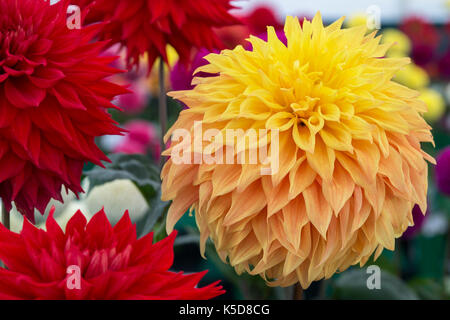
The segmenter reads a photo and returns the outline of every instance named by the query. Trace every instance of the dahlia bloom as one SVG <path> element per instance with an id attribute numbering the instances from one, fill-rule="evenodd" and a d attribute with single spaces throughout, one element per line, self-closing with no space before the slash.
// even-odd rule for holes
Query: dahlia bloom
<path id="1" fill-rule="evenodd" d="M 450 49 L 448 49 L 444 55 L 440 58 L 438 64 L 438 68 L 439 76 L 447 80 L 447 82 L 450 78 Z"/>
<path id="2" fill-rule="evenodd" d="M 426 70 L 419 66 L 413 63 L 411 63 L 404 67 L 395 74 L 394 81 L 395 81 L 411 89 L 418 90 L 423 89 L 429 85 L 431 80 Z"/>
<path id="3" fill-rule="evenodd" d="M 209 299 L 224 293 L 222 289 L 216 282 L 201 288 L 196 287 L 205 272 L 186 274 L 167 271 L 173 264 L 173 245 L 176 236 L 175 232 L 163 240 L 154 244 L 151 233 L 137 240 L 135 226 L 131 222 L 127 212 L 113 228 L 109 222 L 103 210 L 93 216 L 88 224 L 84 215 L 79 211 L 69 220 L 65 233 L 56 222 L 51 212 L 46 223 L 46 231 L 36 228 L 25 219 L 22 231 L 18 234 L 10 231 L 0 224 L 0 258 L 8 268 L 0 268 L 0 299 L 44 299 L 48 300 L 99 299 Z"/>
<path id="4" fill-rule="evenodd" d="M 109 102 L 117 95 L 129 92 L 122 87 L 114 84 L 104 79 L 120 71 L 108 66 L 115 58 L 100 56 L 105 43 L 91 41 L 97 31 L 97 26 L 71 30 L 66 25 L 67 0 L 51 6 L 47 0 L 1 0 L 0 5 L 0 196 L 4 201 L 7 210 L 11 210 L 11 202 L 14 201 L 19 211 L 33 221 L 35 207 L 42 213 L 51 198 L 61 200 L 62 185 L 76 193 L 82 192 L 80 181 L 83 164 L 89 161 L 101 166 L 101 160 L 109 160 L 96 145 L 94 139 L 99 136 L 121 134 L 120 130 L 105 109 L 115 107 Z"/>
<path id="5" fill-rule="evenodd" d="M 442 150 L 437 157 L 437 164 L 435 169 L 436 181 L 439 191 L 446 195 L 450 196 L 450 146 Z"/>
<path id="6" fill-rule="evenodd" d="M 406 19 L 401 23 L 400 29 L 412 40 L 412 58 L 417 65 L 425 66 L 429 63 L 436 57 L 436 53 L 439 46 L 440 40 L 439 32 L 435 26 L 428 21 L 421 17 L 417 17 L 413 16 Z"/>
<path id="7" fill-rule="evenodd" d="M 248 28 L 251 34 L 261 34 L 266 32 L 267 26 L 271 26 L 278 30 L 283 30 L 283 25 L 277 16 L 277 14 L 273 8 L 268 6 L 263 5 L 257 7 L 247 15 L 242 17 L 242 21 Z"/>
<path id="8" fill-rule="evenodd" d="M 358 263 L 363 265 L 373 253 L 378 257 L 384 248 L 393 250 L 395 241 L 413 222 L 412 209 L 416 203 L 426 213 L 427 161 L 435 160 L 420 149 L 420 142 L 433 142 L 429 126 L 421 116 L 426 110 L 426 105 L 418 99 L 419 93 L 392 81 L 394 74 L 409 62 L 409 58 L 384 58 L 388 44 L 381 45 L 374 33 L 367 35 L 365 26 L 341 30 L 342 18 L 328 27 L 324 26 L 319 13 L 311 22 L 304 20 L 302 28 L 297 18 L 288 17 L 285 26 L 287 46 L 278 39 L 274 28 L 268 28 L 268 42 L 251 36 L 253 51 L 247 51 L 241 46 L 206 56 L 209 64 L 197 69 L 217 76 L 193 79 L 196 86 L 193 90 L 168 93 L 188 105 L 167 135 L 166 139 L 178 128 L 194 134 L 194 121 L 202 121 L 203 130 L 216 128 L 224 137 L 226 129 L 268 129 L 267 133 L 257 134 L 258 143 L 249 143 L 245 136 L 238 137 L 237 143 L 225 144 L 203 142 L 204 149 L 195 141 L 172 141 L 171 147 L 163 154 L 170 155 L 175 150 L 188 154 L 192 164 L 176 164 L 172 155 L 162 170 L 163 200 L 173 200 L 166 219 L 169 233 L 187 209 L 193 210 L 201 235 L 201 248 L 204 253 L 206 239 L 211 238 L 221 259 L 231 264 L 238 273 L 246 272 L 263 277 L 271 285 L 288 286 L 298 282 L 306 289 L 312 281 L 330 277 L 337 271 Z M 261 161 L 255 164 L 239 162 L 237 155 L 267 145 L 269 150 L 278 146 L 279 170 L 270 175 L 264 175 L 261 169 L 267 165 Z M 234 150 L 234 164 L 192 162 L 192 155 L 227 153 Z M 267 138 L 274 131 L 279 132 L 279 139 L 272 141 Z"/>
<path id="9" fill-rule="evenodd" d="M 263 5 L 256 7 L 251 11 L 245 15 L 239 16 L 242 23 L 242 25 L 238 25 L 221 28 L 218 32 L 220 38 L 226 46 L 227 48 L 231 49 L 238 45 L 246 46 L 249 43 L 245 40 L 251 35 L 267 35 L 267 26 L 273 26 L 277 32 L 282 32 L 284 27 L 282 22 L 277 15 L 274 9 L 268 6 Z"/>
<path id="10" fill-rule="evenodd" d="M 117 153 L 138 154 L 146 154 L 150 152 L 153 158 L 157 161 L 159 161 L 161 152 L 160 147 L 159 138 L 157 130 L 153 124 L 147 121 L 143 120 L 134 120 L 127 123 L 124 127 L 127 131 L 127 133 L 115 147 L 113 152 Z"/>
<path id="11" fill-rule="evenodd" d="M 131 91 L 130 93 L 119 96 L 117 100 L 117 104 L 125 113 L 130 114 L 138 114 L 143 112 L 148 105 L 150 99 L 150 95 L 149 95 L 146 81 L 142 80 L 137 80 L 128 87 Z"/>
<path id="12" fill-rule="evenodd" d="M 90 9 L 86 19 L 86 23 L 104 22 L 101 34 L 101 39 L 112 39 L 111 44 L 118 43 L 127 48 L 127 58 L 129 67 L 134 65 L 139 66 L 139 57 L 147 52 L 148 56 L 148 71 L 152 69 L 153 64 L 158 57 L 162 57 L 168 63 L 166 47 L 169 43 L 178 52 L 182 61 L 187 64 L 191 60 L 191 49 L 205 47 L 211 50 L 215 48 L 221 48 L 222 44 L 213 29 L 240 23 L 228 11 L 235 7 L 230 4 L 230 0 L 167 0 L 163 1 L 145 0 L 74 0 L 73 3 Z"/>
<path id="13" fill-rule="evenodd" d="M 424 115 L 425 119 L 430 122 L 434 122 L 440 119 L 444 114 L 446 110 L 446 103 L 444 98 L 440 92 L 431 88 L 427 88 L 419 91 L 421 92 L 419 99 L 425 102 L 428 107 L 428 111 Z"/>
<path id="14" fill-rule="evenodd" d="M 400 30 L 393 28 L 389 28 L 384 30 L 383 29 L 382 38 L 382 43 L 393 43 L 393 45 L 389 51 L 387 52 L 386 56 L 391 57 L 402 57 L 410 55 L 412 45 L 410 40 L 408 36 Z"/>

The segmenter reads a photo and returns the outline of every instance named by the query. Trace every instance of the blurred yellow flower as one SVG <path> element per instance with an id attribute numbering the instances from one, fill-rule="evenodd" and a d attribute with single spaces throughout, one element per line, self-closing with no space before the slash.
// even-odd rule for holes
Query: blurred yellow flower
<path id="1" fill-rule="evenodd" d="M 391 43 L 392 47 L 388 50 L 387 55 L 389 57 L 397 57 L 408 56 L 411 50 L 411 42 L 408 36 L 401 31 L 397 29 L 392 28 L 388 28 L 383 31 L 382 43 Z"/>
<path id="2" fill-rule="evenodd" d="M 155 62 L 151 72 L 148 80 L 150 91 L 153 96 L 158 96 L 159 92 L 159 73 L 160 63 L 161 59 L 159 57 Z M 168 88 L 170 87 L 169 70 L 171 68 L 173 68 L 178 61 L 179 57 L 177 52 L 172 46 L 168 45 L 166 49 L 169 65 L 164 67 L 166 76 L 165 77 L 166 80 L 165 87 Z"/>
<path id="3" fill-rule="evenodd" d="M 427 72 L 422 68 L 418 66 L 413 63 L 410 64 L 405 66 L 397 72 L 394 78 L 394 82 L 395 81 L 410 88 L 415 90 L 422 89 L 426 87 L 430 84 L 430 79 Z"/>
<path id="4" fill-rule="evenodd" d="M 229 129 L 279 131 L 279 139 L 268 141 L 267 135 L 258 135 L 258 143 L 248 143 L 245 136 L 238 137 L 237 144 L 220 145 L 214 142 L 210 153 L 227 153 L 231 147 L 235 158 L 244 151 L 253 151 L 262 145 L 268 145 L 271 150 L 279 148 L 279 170 L 271 175 L 263 175 L 261 170 L 266 164 L 250 164 L 236 161 L 232 164 L 193 162 L 177 163 L 173 156 L 168 159 L 161 174 L 163 180 L 162 191 L 164 200 L 173 200 L 167 216 L 167 232 L 171 232 L 177 222 L 188 209 L 194 210 L 201 237 L 201 249 L 204 254 L 206 239 L 211 238 L 221 259 L 234 267 L 237 273 L 245 272 L 261 276 L 272 286 L 288 286 L 299 282 L 304 289 L 313 281 L 326 278 L 355 264 L 364 265 L 373 253 L 377 258 L 385 247 L 393 251 L 396 239 L 413 223 L 412 208 L 416 203 L 426 213 L 427 161 L 435 161 L 421 150 L 421 142 L 432 142 L 431 128 L 421 116 L 426 110 L 425 104 L 417 98 L 419 93 L 390 80 L 395 73 L 410 62 L 408 58 L 383 58 L 389 46 L 373 33 L 366 35 L 366 26 L 341 30 L 343 18 L 325 28 L 318 13 L 311 22 L 304 20 L 302 28 L 297 18 L 287 17 L 285 28 L 287 46 L 279 40 L 273 27 L 268 27 L 268 42 L 254 36 L 249 39 L 253 49 L 249 52 L 241 46 L 205 57 L 209 64 L 197 69 L 216 76 L 194 78 L 195 89 L 168 93 L 188 105 L 167 135 L 166 141 L 172 132 L 196 133 L 195 122 L 224 134 Z M 190 142 L 175 140 L 164 154 L 170 155 L 182 146 L 190 158 L 204 152 L 195 140 Z"/>
<path id="5" fill-rule="evenodd" d="M 361 26 L 367 26 L 367 14 L 363 12 L 356 12 L 358 13 L 353 13 L 353 14 L 349 16 L 349 18 L 345 20 L 345 26 L 349 28 Z"/>
<path id="6" fill-rule="evenodd" d="M 424 118 L 429 122 L 433 122 L 440 119 L 444 113 L 446 108 L 444 97 L 437 91 L 433 89 L 428 88 L 422 90 L 420 95 L 419 99 L 425 102 L 429 110 L 424 114 Z"/>

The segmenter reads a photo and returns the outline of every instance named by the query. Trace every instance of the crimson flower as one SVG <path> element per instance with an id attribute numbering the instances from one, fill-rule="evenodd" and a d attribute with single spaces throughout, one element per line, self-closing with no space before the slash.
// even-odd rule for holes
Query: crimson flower
<path id="1" fill-rule="evenodd" d="M 267 33 L 267 26 L 273 26 L 277 30 L 283 30 L 284 25 L 277 16 L 277 15 L 273 8 L 266 6 L 262 5 L 262 6 L 257 7 L 249 14 L 242 18 L 243 22 L 248 26 L 251 35 L 257 35 Z"/>
<path id="2" fill-rule="evenodd" d="M 81 192 L 80 180 L 83 164 L 89 161 L 101 166 L 101 160 L 108 160 L 94 142 L 95 136 L 120 134 L 121 130 L 117 127 L 105 109 L 115 107 L 110 102 L 115 96 L 129 91 L 104 79 L 120 71 L 108 66 L 115 58 L 99 56 L 106 43 L 90 42 L 98 30 L 98 26 L 70 30 L 66 25 L 68 0 L 52 5 L 46 0 L 1 0 L 0 6 L 0 195 L 9 211 L 13 200 L 19 211 L 34 222 L 34 208 L 43 212 L 51 197 L 61 201 L 61 189 L 63 185 L 76 193 Z"/>
<path id="3" fill-rule="evenodd" d="M 218 32 L 220 38 L 227 48 L 232 49 L 239 44 L 244 46 L 248 44 L 247 38 L 251 35 L 259 36 L 267 33 L 267 26 L 273 26 L 276 31 L 283 31 L 284 23 L 277 16 L 276 12 L 269 6 L 263 5 L 256 7 L 251 11 L 239 17 L 243 24 L 221 28 Z"/>
<path id="4" fill-rule="evenodd" d="M 438 68 L 439 74 L 442 78 L 446 79 L 450 79 L 450 47 L 440 59 L 439 58 L 438 64 Z"/>
<path id="5" fill-rule="evenodd" d="M 7 269 L 0 268 L 0 299 L 44 299 L 48 300 L 101 299 L 209 299 L 225 293 L 216 282 L 198 289 L 197 285 L 206 272 L 190 274 L 177 273 L 168 271 L 173 262 L 173 246 L 176 232 L 153 245 L 152 233 L 137 240 L 136 227 L 132 224 L 127 211 L 113 228 L 102 209 L 87 223 L 85 216 L 79 210 L 68 222 L 65 233 L 55 221 L 51 212 L 46 222 L 46 231 L 35 227 L 25 219 L 22 231 L 18 234 L 10 231 L 0 224 L 0 258 L 6 265 Z"/>
<path id="6" fill-rule="evenodd" d="M 425 66 L 433 60 L 436 56 L 436 52 L 440 42 L 440 36 L 436 27 L 425 19 L 421 17 L 413 16 L 404 20 L 400 26 L 400 29 L 412 40 L 412 57 L 415 63 L 421 66 Z"/>
<path id="7" fill-rule="evenodd" d="M 192 49 L 205 47 L 210 50 L 222 47 L 222 43 L 217 36 L 214 29 L 239 23 L 239 20 L 232 16 L 228 11 L 234 7 L 230 4 L 230 0 L 166 0 L 162 1 L 148 0 L 74 0 L 73 3 L 90 9 L 87 18 L 86 23 L 104 22 L 101 37 L 105 39 L 112 39 L 111 45 L 118 43 L 127 48 L 127 58 L 129 66 L 139 66 L 139 57 L 147 52 L 149 62 L 148 66 L 150 71 L 157 57 L 162 57 L 167 62 L 167 54 L 166 49 L 167 45 L 173 46 L 179 54 L 181 60 L 186 64 L 190 63 Z"/>

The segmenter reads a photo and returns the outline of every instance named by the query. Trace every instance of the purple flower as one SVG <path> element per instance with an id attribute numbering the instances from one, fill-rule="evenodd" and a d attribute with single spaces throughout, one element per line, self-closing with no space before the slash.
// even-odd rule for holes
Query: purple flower
<path id="1" fill-rule="evenodd" d="M 197 53 L 193 61 L 189 67 L 186 66 L 179 62 L 174 66 L 170 74 L 170 78 L 172 89 L 176 91 L 181 90 L 191 90 L 194 86 L 191 84 L 193 79 L 195 70 L 200 67 L 209 63 L 204 57 L 211 52 L 206 49 L 200 49 Z M 208 76 L 203 73 L 199 73 L 194 76 L 199 76 L 203 77 Z"/>
<path id="2" fill-rule="evenodd" d="M 414 224 L 415 225 L 410 227 L 403 233 L 403 238 L 407 240 L 411 239 L 416 234 L 420 231 L 423 225 L 425 220 L 428 215 L 428 211 L 427 211 L 426 215 L 423 214 L 419 206 L 415 205 L 412 212 Z"/>
<path id="3" fill-rule="evenodd" d="M 437 164 L 435 169 L 435 173 L 437 186 L 440 192 L 450 196 L 450 146 L 442 150 L 437 157 Z"/>

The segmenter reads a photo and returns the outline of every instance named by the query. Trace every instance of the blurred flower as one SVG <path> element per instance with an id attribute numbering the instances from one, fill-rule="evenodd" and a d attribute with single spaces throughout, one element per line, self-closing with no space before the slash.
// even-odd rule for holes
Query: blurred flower
<path id="1" fill-rule="evenodd" d="M 425 221 L 425 218 L 429 216 L 429 212 L 423 213 L 418 205 L 415 205 L 413 209 L 412 210 L 412 216 L 414 223 L 414 225 L 409 227 L 404 233 L 402 237 L 408 240 L 413 238 L 417 233 L 419 233 Z"/>
<path id="2" fill-rule="evenodd" d="M 427 121 L 432 122 L 439 120 L 445 112 L 445 101 L 442 95 L 437 91 L 433 89 L 427 88 L 422 90 L 420 95 L 419 99 L 425 102 L 429 110 L 424 114 L 424 117 Z"/>
<path id="3" fill-rule="evenodd" d="M 392 44 L 392 47 L 388 50 L 387 55 L 389 57 L 401 57 L 408 56 L 411 50 L 411 42 L 406 34 L 397 29 L 391 28 L 383 30 L 382 43 L 387 43 Z"/>
<path id="4" fill-rule="evenodd" d="M 104 208 L 108 218 L 112 225 L 116 224 L 122 216 L 124 211 L 128 210 L 130 213 L 130 218 L 132 222 L 136 222 L 143 218 L 149 207 L 147 202 L 141 192 L 131 180 L 124 179 L 120 179 L 92 188 L 83 203 L 88 213 L 92 214 Z"/>
<path id="5" fill-rule="evenodd" d="M 160 242 L 153 244 L 152 233 L 137 240 L 135 227 L 131 222 L 127 212 L 113 228 L 109 223 L 103 210 L 94 215 L 89 224 L 80 210 L 69 220 L 65 233 L 56 222 L 51 213 L 46 223 L 46 231 L 38 229 L 25 220 L 21 233 L 17 234 L 0 225 L 0 257 L 8 269 L 0 268 L 0 299 L 84 300 L 99 299 L 137 299 L 141 300 L 156 299 L 208 299 L 218 296 L 224 292 L 217 282 L 202 288 L 197 287 L 199 281 L 204 276 L 205 272 L 186 275 L 168 271 L 173 262 L 173 244 L 176 236 L 175 232 Z"/>
<path id="6" fill-rule="evenodd" d="M 163 1 L 143 0 L 72 0 L 73 3 L 84 7 L 91 6 L 86 19 L 88 23 L 102 22 L 101 39 L 112 39 L 111 44 L 119 43 L 127 49 L 127 59 L 129 68 L 134 65 L 139 66 L 139 57 L 147 53 L 148 58 L 148 71 L 150 72 L 156 59 L 161 57 L 168 64 L 167 45 L 173 46 L 180 56 L 182 63 L 189 64 L 192 49 L 205 47 L 211 50 L 222 47 L 222 45 L 216 34 L 214 29 L 239 23 L 238 19 L 229 14 L 229 10 L 233 8 L 229 0 L 167 0 Z"/>
<path id="7" fill-rule="evenodd" d="M 166 76 L 170 74 L 170 70 L 177 64 L 182 64 L 177 53 L 173 47 L 167 46 L 166 50 L 168 59 L 167 57 L 168 62 L 164 64 L 165 81 L 165 85 L 166 89 L 170 87 L 170 80 L 168 76 Z M 160 57 L 155 62 L 147 82 L 149 86 L 152 96 L 158 97 L 160 89 L 159 83 L 159 79 Z M 189 65 L 193 64 L 191 62 Z"/>
<path id="8" fill-rule="evenodd" d="M 431 62 L 435 56 L 436 51 L 439 45 L 440 39 L 439 33 L 435 27 L 425 19 L 421 17 L 409 17 L 402 22 L 400 29 L 412 40 L 412 57 L 415 63 L 421 66 L 424 66 Z"/>
<path id="9" fill-rule="evenodd" d="M 272 7 L 264 5 L 256 7 L 251 11 L 245 15 L 242 15 L 240 18 L 243 23 L 242 25 L 238 25 L 226 27 L 219 30 L 218 31 L 219 36 L 226 46 L 226 47 L 231 49 L 238 45 L 245 45 L 249 42 L 245 40 L 251 35 L 257 35 L 266 34 L 267 30 L 267 26 L 272 26 L 277 30 L 283 31 L 283 25 Z"/>
<path id="10" fill-rule="evenodd" d="M 436 183 L 439 191 L 446 195 L 450 196 L 450 145 L 440 152 L 436 159 L 437 163 L 435 170 Z"/>
<path id="11" fill-rule="evenodd" d="M 157 130 L 152 123 L 144 120 L 134 120 L 127 123 L 124 127 L 128 132 L 125 135 L 114 148 L 113 152 L 116 153 L 141 154 L 147 154 L 149 150 L 154 160 L 159 161 L 161 152 L 160 147 L 158 134 Z"/>
<path id="12" fill-rule="evenodd" d="M 349 18 L 345 21 L 345 25 L 347 28 L 358 27 L 363 26 L 367 28 L 367 32 L 373 31 L 373 29 L 369 29 L 368 20 L 368 14 L 364 12 L 356 12 L 349 16 Z"/>
<path id="13" fill-rule="evenodd" d="M 450 48 L 440 59 L 438 63 L 438 67 L 439 75 L 443 78 L 448 80 L 449 78 L 450 80 Z"/>
<path id="14" fill-rule="evenodd" d="M 184 65 L 178 62 L 171 71 L 170 76 L 171 86 L 173 90 L 188 90 L 193 88 L 192 81 L 194 74 L 195 70 L 201 66 L 205 65 L 209 62 L 203 58 L 210 53 L 207 49 L 202 49 L 197 52 L 193 61 L 193 62 L 189 68 Z M 202 76 L 206 76 L 209 74 L 203 74 Z"/>
<path id="15" fill-rule="evenodd" d="M 233 48 L 238 45 L 244 45 L 246 42 L 246 40 L 250 34 L 248 26 L 244 25 L 235 25 L 221 28 L 216 32 L 226 48 Z"/>
<path id="16" fill-rule="evenodd" d="M 149 95 L 147 87 L 145 81 L 136 81 L 130 84 L 129 90 L 132 92 L 127 94 L 122 95 L 117 98 L 117 105 L 126 113 L 132 114 L 136 114 L 140 113 L 145 109 L 148 104 L 149 100 Z"/>
<path id="17" fill-rule="evenodd" d="M 167 229 L 169 233 L 188 208 L 194 210 L 201 237 L 200 247 L 204 254 L 206 238 L 211 238 L 221 259 L 231 264 L 239 274 L 245 272 L 263 277 L 270 285 L 288 286 L 298 282 L 306 289 L 312 281 L 330 277 L 356 263 L 363 265 L 373 253 L 378 257 L 384 247 L 393 250 L 395 241 L 413 223 L 412 208 L 417 203 L 424 212 L 427 207 L 427 160 L 434 162 L 433 158 L 422 151 L 419 143 L 433 141 L 429 126 L 420 115 L 426 111 L 425 103 L 417 99 L 418 93 L 391 81 L 394 74 L 410 61 L 406 58 L 383 58 L 389 45 L 380 45 L 374 34 L 366 35 L 364 27 L 341 30 L 342 19 L 325 28 L 318 13 L 312 22 L 305 21 L 302 28 L 297 18 L 287 17 L 285 29 L 288 42 L 287 47 L 278 39 L 274 28 L 268 28 L 268 42 L 252 36 L 253 51 L 247 51 L 241 46 L 205 57 L 209 63 L 198 70 L 218 75 L 197 79 L 195 89 L 168 93 L 190 106 L 180 116 L 166 137 L 179 128 L 193 132 L 195 121 L 201 121 L 210 129 L 217 129 L 224 137 L 227 129 L 255 129 L 259 143 L 245 143 L 246 136 L 238 138 L 237 145 L 224 147 L 220 144 L 210 151 L 213 155 L 233 148 L 234 164 L 207 163 L 176 164 L 173 157 L 169 158 L 161 172 L 163 200 L 173 200 L 167 216 Z M 249 164 L 238 162 L 236 152 L 251 151 L 267 144 L 271 150 L 278 147 L 279 170 L 269 176 L 262 173 L 263 164 Z M 269 134 L 279 131 L 279 138 L 268 142 L 258 129 L 269 129 Z M 201 152 L 192 142 L 182 149 L 192 159 L 192 151 Z M 172 147 L 163 153 L 168 156 L 181 142 L 172 140 Z"/>
<path id="18" fill-rule="evenodd" d="M 105 43 L 91 41 L 98 26 L 69 30 L 66 25 L 67 0 L 53 5 L 43 0 L 2 0 L 0 4 L 0 125 L 1 129 L 0 150 L 0 196 L 4 201 L 7 211 L 11 210 L 13 200 L 19 211 L 33 221 L 36 207 L 42 214 L 51 198 L 62 200 L 60 193 L 62 185 L 76 193 L 83 192 L 80 183 L 83 165 L 88 161 L 102 166 L 101 161 L 108 159 L 96 145 L 94 140 L 97 136 L 120 134 L 120 130 L 105 109 L 115 107 L 109 102 L 116 96 L 129 91 L 104 79 L 120 71 L 108 66 L 115 58 L 99 56 Z"/>
<path id="19" fill-rule="evenodd" d="M 280 21 L 277 15 L 272 7 L 267 6 L 263 6 L 257 7 L 247 15 L 242 18 L 243 23 L 248 26 L 251 35 L 256 35 L 268 32 L 267 31 L 267 26 L 271 26 L 275 28 L 275 30 L 282 30 L 284 26 L 283 25 L 282 21 Z"/>
<path id="20" fill-rule="evenodd" d="M 422 68 L 412 63 L 405 66 L 397 72 L 394 78 L 395 81 L 412 89 L 418 90 L 427 87 L 430 83 L 430 79 L 426 71 Z"/>

